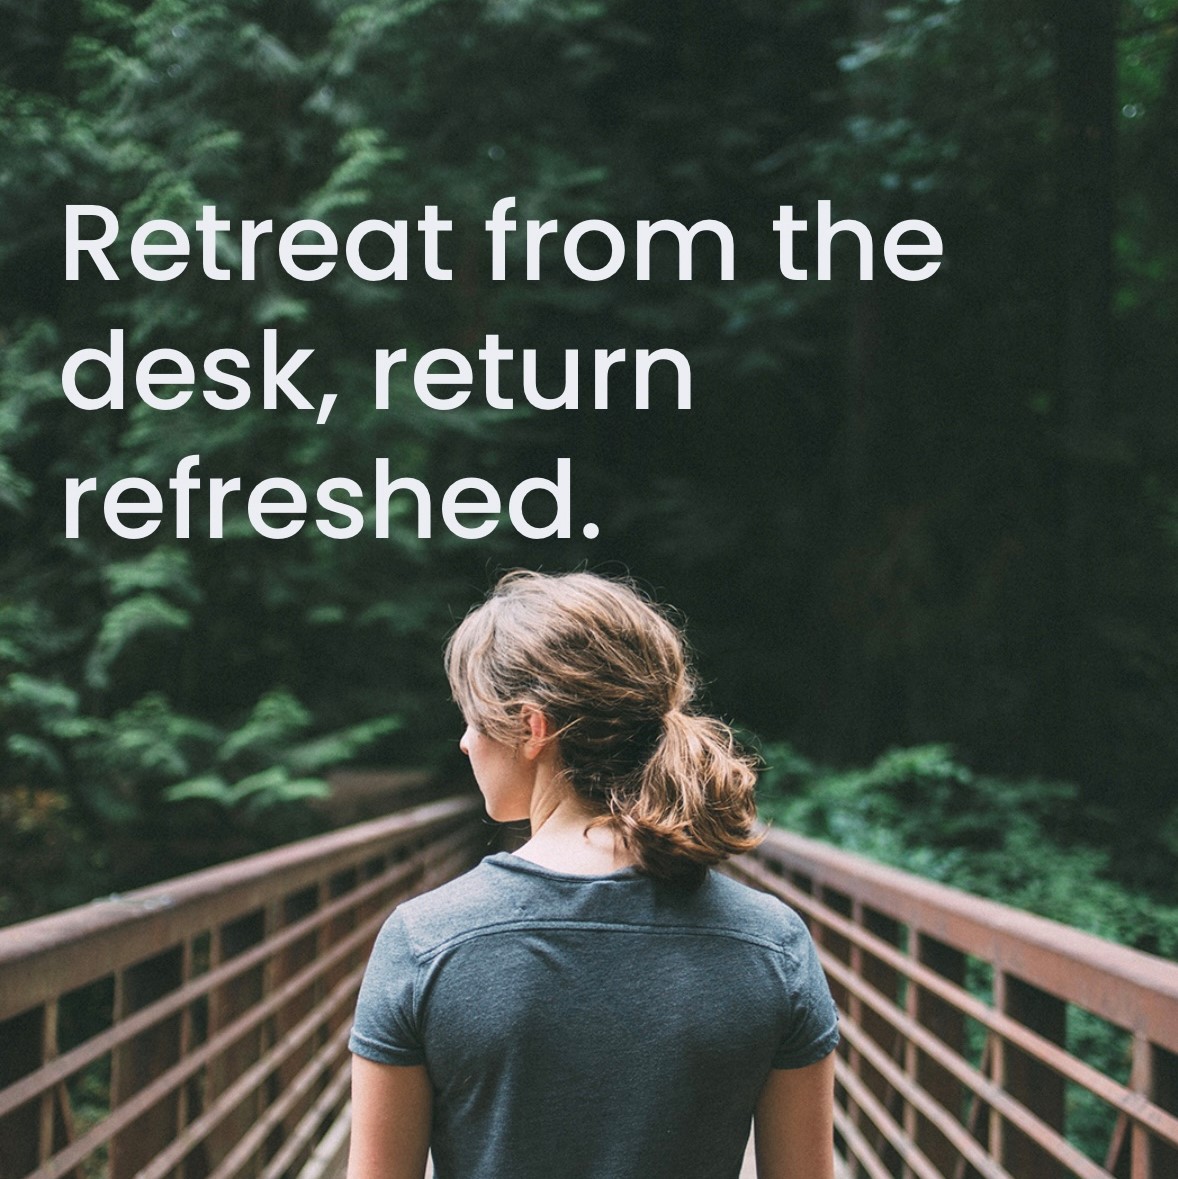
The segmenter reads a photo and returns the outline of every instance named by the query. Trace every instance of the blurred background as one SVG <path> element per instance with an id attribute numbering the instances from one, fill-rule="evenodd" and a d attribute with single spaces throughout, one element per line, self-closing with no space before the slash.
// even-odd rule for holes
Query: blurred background
<path id="1" fill-rule="evenodd" d="M 559 0 L 4 0 L 0 135 L 0 921 L 9 922 L 322 829 L 324 775 L 346 763 L 464 773 L 439 653 L 448 630 L 508 566 L 628 573 L 685 620 L 712 708 L 741 727 L 765 756 L 765 814 L 817 835 L 1165 953 L 1178 952 L 1178 399 L 1178 2 L 1168 0 Z M 440 492 L 458 477 L 480 475 L 505 490 L 572 457 L 574 520 L 599 523 L 598 539 L 528 542 L 503 525 L 486 540 L 418 539 L 411 514 L 394 517 L 391 537 L 263 539 L 232 517 L 225 538 L 119 540 L 93 511 L 78 540 L 64 540 L 65 478 L 146 476 L 162 487 L 185 454 L 200 453 L 202 476 L 296 476 L 309 488 L 341 474 L 369 486 L 376 456 Z M 129 268 L 129 233 L 155 216 L 190 226 L 206 203 L 231 220 L 321 218 L 341 235 L 364 218 L 417 218 L 429 203 L 455 223 L 442 248 L 455 280 L 377 283 L 357 281 L 342 265 L 324 282 L 298 283 L 267 263 L 254 283 L 139 280 Z M 657 379 L 645 413 L 621 396 L 606 410 L 492 412 L 477 397 L 450 414 L 426 411 L 402 376 L 386 413 L 371 409 L 374 349 L 456 347 L 473 357 L 489 331 L 506 347 L 538 349 L 542 380 L 560 382 L 566 349 L 678 347 L 693 365 L 693 408 L 681 413 Z M 131 359 L 157 347 L 258 352 L 263 327 L 314 353 L 304 389 L 340 395 L 326 426 L 295 412 L 152 411 L 132 397 L 122 412 L 81 413 L 61 395 L 60 369 L 74 350 L 103 344 L 123 326 Z M 609 220 L 628 234 L 637 219 L 723 220 L 736 238 L 736 281 L 722 283 L 702 242 L 692 283 L 678 281 L 673 252 L 656 253 L 653 281 L 579 282 L 553 259 L 542 282 L 492 282 L 483 220 L 501 196 L 516 196 L 518 219 Z M 931 221 L 944 238 L 944 263 L 928 282 L 858 278 L 853 241 L 838 243 L 832 282 L 782 280 L 771 223 L 784 203 L 812 219 L 819 198 L 882 235 L 905 217 Z M 68 202 L 104 204 L 120 216 L 119 283 L 64 281 L 64 209 Z"/>

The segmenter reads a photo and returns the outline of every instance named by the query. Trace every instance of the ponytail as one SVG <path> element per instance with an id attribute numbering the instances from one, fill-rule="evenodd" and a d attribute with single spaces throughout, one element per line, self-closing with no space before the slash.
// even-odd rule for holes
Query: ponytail
<path id="1" fill-rule="evenodd" d="M 753 833 L 756 820 L 754 789 L 756 776 L 751 759 L 738 751 L 731 729 L 716 719 L 684 713 L 675 708 L 664 717 L 662 735 L 637 777 L 637 792 L 631 797 L 615 792 L 610 800 L 610 818 L 643 872 L 655 878 L 690 886 L 700 883 L 708 866 L 757 846 L 760 838 Z"/>

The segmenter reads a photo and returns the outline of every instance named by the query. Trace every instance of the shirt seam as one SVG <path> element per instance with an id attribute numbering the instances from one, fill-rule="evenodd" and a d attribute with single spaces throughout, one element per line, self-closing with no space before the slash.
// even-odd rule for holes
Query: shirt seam
<path id="1" fill-rule="evenodd" d="M 633 883 L 647 883 L 650 878 L 630 867 L 603 874 L 586 874 L 557 871 L 510 853 L 498 852 L 484 858 L 483 863 L 509 872 L 563 882 L 594 884 Z M 499 858 L 510 855 L 510 859 Z"/>
<path id="2" fill-rule="evenodd" d="M 652 934 L 662 936 L 698 936 L 719 937 L 751 944 L 774 952 L 791 961 L 796 961 L 796 957 L 783 945 L 777 941 L 744 931 L 724 928 L 686 925 L 674 926 L 638 923 L 603 922 L 581 920 L 527 918 L 498 922 L 471 930 L 465 930 L 414 954 L 422 965 L 447 950 L 480 937 L 529 930 L 593 930 L 599 932 Z M 414 985 L 416 992 L 416 974 Z"/>

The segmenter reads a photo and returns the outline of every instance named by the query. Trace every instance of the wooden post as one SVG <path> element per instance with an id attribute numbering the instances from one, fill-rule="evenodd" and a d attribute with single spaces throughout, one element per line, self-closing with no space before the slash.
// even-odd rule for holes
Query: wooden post
<path id="1" fill-rule="evenodd" d="M 0 1023 L 0 1089 L 35 1070 L 42 1062 L 44 1008 L 37 1007 Z M 19 1179 L 38 1167 L 40 1112 L 37 1101 L 31 1101 L 0 1119 L 0 1179 Z"/>
<path id="2" fill-rule="evenodd" d="M 1150 1088 L 1149 1095 L 1156 1104 L 1171 1113 L 1178 1114 L 1178 1055 L 1151 1043 L 1149 1047 L 1150 1067 Z M 1164 1176 L 1178 1176 L 1178 1150 L 1167 1145 L 1155 1137 L 1151 1139 L 1148 1156 L 1149 1168 L 1141 1173 L 1141 1179 L 1159 1179 Z M 1133 1179 L 1139 1179 L 1136 1170 Z"/>
<path id="3" fill-rule="evenodd" d="M 285 948 L 269 961 L 266 980 L 266 992 L 270 993 L 313 962 L 316 956 L 317 932 L 311 931 Z M 276 1013 L 272 1021 L 275 1043 L 282 1042 L 290 1032 L 315 1006 L 316 998 L 314 986 L 308 985 Z M 276 932 L 306 917 L 319 907 L 320 891 L 317 884 L 289 895 L 283 899 L 278 920 L 272 932 Z M 298 1073 L 312 1058 L 319 1044 L 319 1037 L 311 1037 L 304 1045 L 279 1066 L 276 1076 L 276 1097 L 290 1085 Z M 277 1150 L 317 1094 L 313 1091 L 289 1112 L 276 1132 L 273 1150 Z"/>
<path id="4" fill-rule="evenodd" d="M 915 1016 L 918 1022 L 958 1055 L 964 1051 L 964 1017 L 958 1009 L 943 999 L 914 984 Z M 914 1075 L 918 1084 L 955 1119 L 962 1121 L 964 1092 L 961 1082 L 941 1064 L 916 1050 Z M 964 981 L 965 955 L 960 951 L 925 934 L 919 934 L 916 939 L 917 957 L 920 962 L 948 980 L 960 984 Z M 915 1141 L 942 1175 L 951 1175 L 959 1157 L 957 1150 L 927 1119 L 917 1114 L 915 1118 Z"/>
<path id="5" fill-rule="evenodd" d="M 355 909 L 349 908 L 328 922 L 325 935 L 329 947 L 344 939 L 356 929 L 360 919 Z M 363 882 L 356 866 L 334 875 L 326 882 L 326 895 L 330 901 L 347 894 Z M 354 957 L 351 953 L 339 961 L 323 978 L 324 991 L 329 991 L 342 981 L 363 957 L 358 951 Z M 325 1018 L 317 1030 L 315 1041 L 317 1045 L 326 1042 L 327 1038 L 345 1022 L 350 1022 L 353 1012 L 346 1007 Z M 364 957 L 368 951 L 367 946 L 364 951 Z"/>
<path id="6" fill-rule="evenodd" d="M 263 971 L 261 966 L 255 966 L 225 985 L 216 988 L 210 995 L 209 1016 L 209 1036 L 230 1024 L 262 999 Z M 259 1059 L 262 1029 L 255 1027 L 246 1032 L 211 1062 L 207 1071 L 207 1105 L 223 1092 L 251 1065 Z M 257 909 L 219 927 L 213 936 L 212 964 L 217 965 L 229 960 L 262 940 L 265 930 L 263 910 Z M 216 1166 L 255 1122 L 258 1114 L 258 1096 L 256 1092 L 222 1119 L 206 1137 L 205 1146 L 210 1169 Z"/>
<path id="7" fill-rule="evenodd" d="M 819 926 L 812 931 L 815 941 L 841 962 L 851 965 L 852 960 L 852 945 L 848 938 L 825 927 Z M 829 908 L 849 918 L 852 918 L 852 903 L 850 897 L 841 892 L 823 887 L 819 891 L 819 899 Z M 852 1010 L 852 1000 L 845 987 L 831 979 L 830 984 L 835 1003 L 841 1011 L 848 1012 Z"/>
<path id="8" fill-rule="evenodd" d="M 1063 1132 L 1065 1120 L 1065 1083 L 1060 1075 L 1012 1044 L 1002 1045 L 998 1083 L 1012 1096 L 1052 1127 Z M 1066 1003 L 1010 974 L 995 973 L 995 995 L 998 1008 L 1020 1023 L 1061 1046 L 1066 1040 Z M 998 1145 L 999 1160 L 1012 1175 L 1033 1175 L 1038 1179 L 1066 1179 L 1071 1173 L 1034 1141 L 1004 1121 Z"/>
<path id="9" fill-rule="evenodd" d="M 830 929 L 817 918 L 810 922 L 812 935 L 816 944 L 839 961 L 854 967 L 855 953 L 853 945 L 847 937 Z M 803 887 L 829 908 L 853 920 L 854 905 L 851 898 L 846 894 L 807 880 Z M 834 979 L 828 979 L 833 998 L 844 1019 L 858 1023 L 859 1003 L 845 987 Z M 844 1104 L 852 1120 L 858 1120 L 862 1116 L 851 1095 L 838 1086 L 835 1099 Z M 859 1053 L 848 1052 L 848 1062 L 853 1073 L 859 1076 L 863 1063 Z"/>
<path id="10" fill-rule="evenodd" d="M 57 1150 L 73 1139 L 73 1119 L 68 1090 L 64 1082 L 59 1082 L 42 1094 L 40 1117 L 40 1163 L 45 1164 Z M 43 1009 L 42 1030 L 42 1059 L 46 1064 L 59 1055 L 59 1024 L 60 1004 L 58 998 L 48 1001 Z"/>
<path id="11" fill-rule="evenodd" d="M 871 954 L 855 947 L 856 973 L 900 1008 L 900 973 Z M 903 1039 L 899 1031 L 881 1015 L 866 1005 L 859 1004 L 858 1020 L 864 1032 L 893 1060 L 901 1061 L 904 1053 Z M 875 910 L 857 903 L 858 924 L 890 945 L 902 945 L 903 928 L 899 922 Z M 902 1103 L 898 1093 L 873 1069 L 868 1066 L 863 1071 L 863 1080 L 892 1116 L 900 1116 Z M 888 1143 L 884 1134 L 864 1118 L 856 1122 L 886 1166 L 895 1174 L 900 1165 L 900 1155 Z"/>
<path id="12" fill-rule="evenodd" d="M 111 1098 L 112 1111 L 141 1090 L 180 1059 L 181 1023 L 178 1015 L 172 1015 L 140 1033 L 115 1050 L 112 1057 Z M 109 1155 L 109 1179 L 129 1179 L 172 1141 L 177 1131 L 178 1101 L 174 1091 L 164 1095 L 142 1115 L 111 1139 Z M 181 947 L 173 946 L 156 956 L 126 968 L 116 978 L 114 1017 L 117 1023 L 181 985 L 183 971 Z"/>

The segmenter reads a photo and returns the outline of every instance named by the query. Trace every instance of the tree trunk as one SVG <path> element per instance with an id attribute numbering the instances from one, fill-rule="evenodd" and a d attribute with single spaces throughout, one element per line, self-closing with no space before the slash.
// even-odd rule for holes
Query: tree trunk
<path id="1" fill-rule="evenodd" d="M 1058 347 L 1062 445 L 1060 556 L 1059 671 L 1057 754 L 1068 775 L 1089 780 L 1100 771 L 1091 756 L 1100 745 L 1099 641 L 1094 623 L 1101 608 L 1098 584 L 1103 480 L 1099 441 L 1107 413 L 1110 363 L 1116 88 L 1115 38 L 1116 6 L 1113 0 L 1048 0 L 1057 46 L 1056 91 L 1059 115 L 1058 207 L 1059 311 Z"/>

